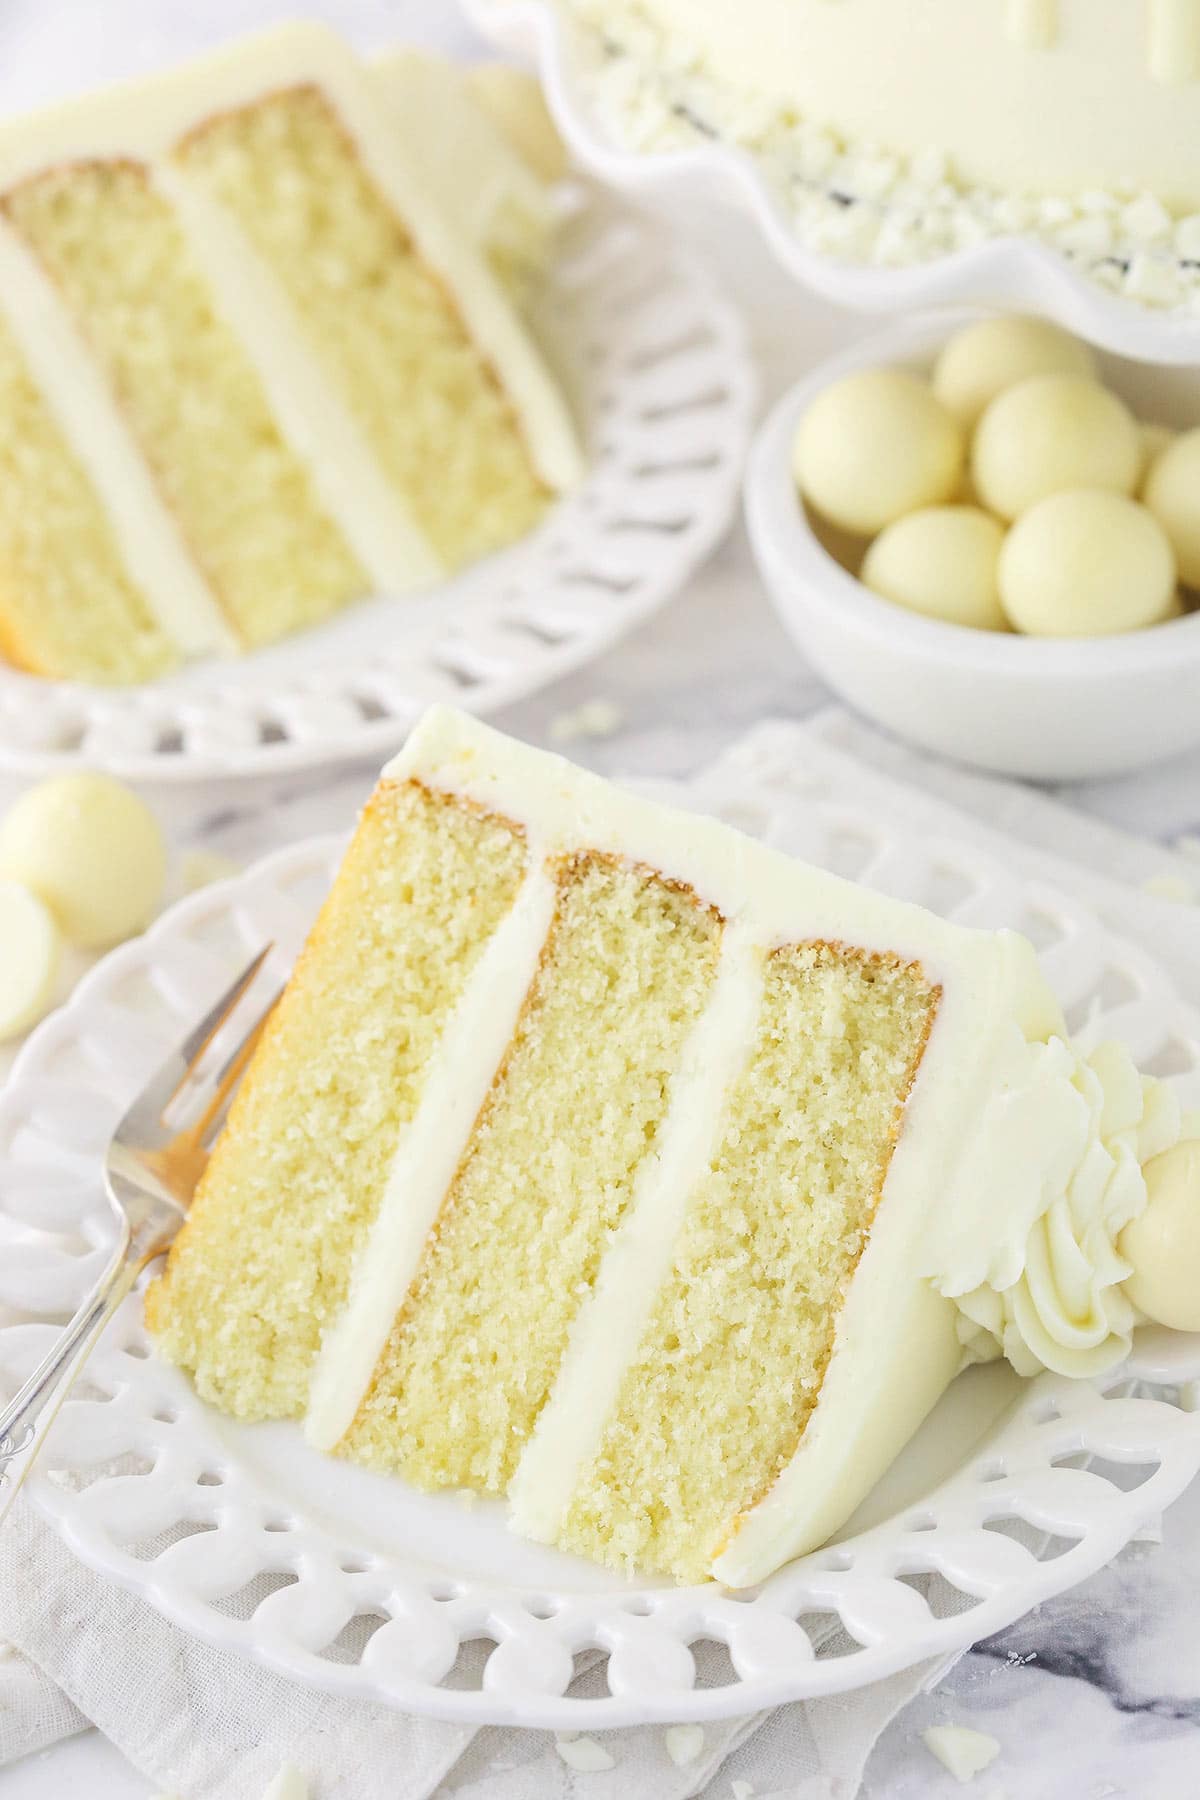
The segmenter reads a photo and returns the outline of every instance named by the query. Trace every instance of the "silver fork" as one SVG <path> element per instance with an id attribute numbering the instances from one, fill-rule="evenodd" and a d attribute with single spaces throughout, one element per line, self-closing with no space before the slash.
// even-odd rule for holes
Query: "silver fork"
<path id="1" fill-rule="evenodd" d="M 0 1523 L 38 1454 L 59 1407 L 103 1330 L 147 1264 L 168 1249 L 183 1221 L 242 1076 L 279 994 L 276 989 L 264 1005 L 243 1006 L 271 948 L 260 952 L 148 1082 L 120 1120 L 105 1159 L 105 1193 L 118 1225 L 117 1241 L 108 1264 L 49 1353 L 0 1415 Z M 233 1048 L 217 1049 L 215 1041 L 240 1012 L 246 1017 Z"/>

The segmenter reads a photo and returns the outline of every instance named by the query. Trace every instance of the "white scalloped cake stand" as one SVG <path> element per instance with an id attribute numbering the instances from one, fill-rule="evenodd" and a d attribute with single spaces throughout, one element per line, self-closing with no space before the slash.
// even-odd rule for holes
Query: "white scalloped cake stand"
<path id="1" fill-rule="evenodd" d="M 472 23 L 501 48 L 536 61 L 554 117 L 580 163 L 612 189 L 676 217 L 687 211 L 712 210 L 714 199 L 731 201 L 751 218 L 778 264 L 803 286 L 840 305 L 859 311 L 899 313 L 930 306 L 980 304 L 1045 314 L 1090 341 L 1117 353 L 1145 360 L 1191 366 L 1200 365 L 1200 318 L 1180 312 L 1158 312 L 1108 292 L 1045 242 L 1026 235 L 992 239 L 972 248 L 898 268 L 838 260 L 805 246 L 755 158 L 738 147 L 720 143 L 650 155 L 619 147 L 596 116 L 581 69 L 585 60 L 581 33 L 571 30 L 551 0 L 461 0 Z"/>
<path id="2" fill-rule="evenodd" d="M 836 1543 L 787 1567 L 755 1592 L 638 1583 L 510 1537 L 497 1506 L 429 1496 L 307 1450 L 295 1425 L 239 1426 L 202 1406 L 183 1377 L 151 1355 L 135 1299 L 119 1316 L 60 1415 L 29 1494 L 83 1561 L 138 1593 L 185 1630 L 331 1692 L 359 1695 L 442 1718 L 569 1729 L 708 1719 L 856 1687 L 987 1635 L 1096 1570 L 1177 1495 L 1200 1468 L 1200 1342 L 1163 1332 L 1139 1345 L 1134 1362 L 1091 1385 L 1047 1375 L 1023 1385 L 1002 1365 L 964 1375 Z M 341 849 L 325 838 L 291 848 L 172 910 L 146 936 L 109 956 L 29 1042 L 0 1101 L 0 1309 L 0 1384 L 10 1390 L 37 1358 L 104 1255 L 109 1219 L 97 1191 L 101 1151 L 119 1113 L 140 1082 L 251 949 L 272 938 L 282 970 L 301 941 Z M 960 842 L 916 839 L 852 806 L 823 800 L 774 732 L 757 764 L 743 752 L 719 774 L 676 795 L 794 851 L 976 925 L 1014 924 L 1033 935 L 1076 1029 L 1123 1035 L 1144 1065 L 1176 1080 L 1188 1105 L 1200 1098 L 1200 1020 L 1176 1000 L 1165 974 L 1073 900 L 1017 876 Z M 584 1662 L 598 1698 L 565 1692 Z M 707 1682 L 697 1686 L 696 1644 Z"/>
<path id="3" fill-rule="evenodd" d="M 483 715 L 523 698 L 599 655 L 678 592 L 725 532 L 733 516 L 756 398 L 756 383 L 739 317 L 662 228 L 595 194 L 564 226 L 561 254 L 535 313 L 535 332 L 563 380 L 585 437 L 589 471 L 579 489 L 555 507 L 537 533 L 425 595 L 365 601 L 320 627 L 235 661 L 209 660 L 147 687 L 115 690 L 39 680 L 0 665 L 0 770 L 36 777 L 74 766 L 101 767 L 125 779 L 159 782 L 278 774 L 356 756 L 379 762 L 398 747 L 418 712 L 438 698 Z"/>

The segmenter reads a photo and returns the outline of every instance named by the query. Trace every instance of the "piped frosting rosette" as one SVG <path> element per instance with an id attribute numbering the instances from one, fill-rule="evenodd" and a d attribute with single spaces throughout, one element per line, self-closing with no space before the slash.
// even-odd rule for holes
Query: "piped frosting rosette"
<path id="1" fill-rule="evenodd" d="M 1107 1042 L 1085 1056 L 1061 1037 L 1031 1044 L 1014 1029 L 997 1092 L 960 1167 L 943 1228 L 936 1233 L 931 1276 L 937 1289 L 959 1307 L 959 1333 L 969 1362 L 1004 1355 L 1022 1376 L 1049 1369 L 1068 1376 L 1093 1376 L 1125 1357 L 1139 1313 L 1123 1286 L 1135 1269 L 1119 1245 L 1123 1232 L 1147 1211 L 1146 1165 L 1179 1144 L 1182 1117 L 1176 1097 L 1166 1084 L 1140 1074 L 1124 1047 Z"/>

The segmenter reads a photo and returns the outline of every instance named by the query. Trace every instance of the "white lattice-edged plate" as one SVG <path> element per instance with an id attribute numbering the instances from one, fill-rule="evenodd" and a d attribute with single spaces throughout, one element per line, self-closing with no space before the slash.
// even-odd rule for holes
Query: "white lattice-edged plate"
<path id="1" fill-rule="evenodd" d="M 807 245 L 789 215 L 768 165 L 745 149 L 710 137 L 696 147 L 649 154 L 621 146 L 598 114 L 595 93 L 596 37 L 565 17 L 555 0 L 462 0 L 471 21 L 501 48 L 536 61 L 554 117 L 580 163 L 612 188 L 677 218 L 688 209 L 718 219 L 717 205 L 728 201 L 748 216 L 780 267 L 807 289 L 855 311 L 901 314 L 926 306 L 983 304 L 1045 314 L 1091 341 L 1117 353 L 1150 361 L 1192 366 L 1200 363 L 1200 314 L 1183 308 L 1153 309 L 1108 290 L 1045 240 L 1028 234 L 993 237 L 975 246 L 897 267 L 835 258 Z"/>
<path id="2" fill-rule="evenodd" d="M 182 1376 L 152 1357 L 133 1299 L 94 1354 L 82 1385 L 64 1407 L 28 1492 L 82 1560 L 143 1596 L 185 1630 L 331 1692 L 360 1695 L 439 1717 L 569 1729 L 713 1718 L 858 1686 L 989 1634 L 1099 1568 L 1180 1492 L 1200 1467 L 1200 1342 L 1162 1332 L 1140 1343 L 1133 1362 L 1092 1385 L 1046 1376 L 1024 1385 L 1002 1365 L 965 1374 L 835 1543 L 783 1570 L 754 1593 L 636 1583 L 508 1536 L 499 1507 L 425 1495 L 307 1450 L 295 1425 L 239 1426 L 201 1405 Z M 274 855 L 241 877 L 193 897 L 102 963 L 29 1042 L 0 1101 L 0 1320 L 0 1387 L 10 1390 L 34 1362 L 104 1256 L 110 1225 L 97 1185 L 104 1143 L 128 1098 L 252 947 L 273 939 L 281 973 L 300 943 L 340 852 L 336 840 L 314 840 Z M 1076 1031 L 1124 1036 L 1144 1066 L 1176 1081 L 1187 1104 L 1200 1100 L 1200 1019 L 1179 1001 L 1165 972 L 1075 901 L 952 839 L 914 836 L 885 813 L 826 799 L 800 751 L 765 730 L 762 755 L 727 759 L 720 774 L 674 792 L 785 848 L 976 925 L 1021 927 L 1037 941 Z M 566 1691 L 585 1662 L 593 1698 Z"/>
<path id="3" fill-rule="evenodd" d="M 427 594 L 363 602 L 320 627 L 235 661 L 210 660 L 150 686 L 116 691 L 36 679 L 0 665 L 0 769 L 35 777 L 77 765 L 100 766 L 126 779 L 158 782 L 277 774 L 353 757 L 381 760 L 397 748 L 418 712 L 439 698 L 483 715 L 524 697 L 599 655 L 676 593 L 723 535 L 733 516 L 757 391 L 739 318 L 661 227 L 600 196 L 591 195 L 564 227 L 561 255 L 536 309 L 535 330 L 566 387 L 585 439 L 589 471 L 581 486 L 553 509 L 537 533 Z"/>

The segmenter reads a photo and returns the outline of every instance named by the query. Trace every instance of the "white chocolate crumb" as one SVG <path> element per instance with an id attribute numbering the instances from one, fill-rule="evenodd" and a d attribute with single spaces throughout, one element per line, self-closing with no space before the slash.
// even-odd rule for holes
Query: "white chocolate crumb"
<path id="1" fill-rule="evenodd" d="M 240 873 L 240 864 L 218 852 L 202 849 L 187 851 L 181 859 L 179 872 L 180 886 L 184 894 L 190 894 Z"/>
<path id="2" fill-rule="evenodd" d="M 1175 839 L 1173 847 L 1180 854 L 1192 860 L 1200 861 L 1200 836 L 1192 834 L 1183 834 Z"/>
<path id="3" fill-rule="evenodd" d="M 289 1763 L 282 1766 L 263 1794 L 262 1800 L 309 1800 L 309 1791 L 306 1779 L 294 1765 Z"/>
<path id="4" fill-rule="evenodd" d="M 754 1790 L 750 1782 L 740 1779 L 734 1779 L 731 1783 L 732 1800 L 753 1800 Z"/>
<path id="5" fill-rule="evenodd" d="M 704 1745 L 704 1732 L 701 1726 L 694 1724 L 669 1726 L 665 1733 L 665 1747 L 671 1762 L 678 1767 L 683 1767 L 694 1761 L 702 1752 Z"/>
<path id="6" fill-rule="evenodd" d="M 551 741 L 560 745 L 586 739 L 603 739 L 614 735 L 620 728 L 624 720 L 624 714 L 621 708 L 613 702 L 600 698 L 581 703 L 578 707 L 556 716 L 550 723 L 549 734 Z"/>
<path id="7" fill-rule="evenodd" d="M 569 1767 L 579 1772 L 591 1773 L 611 1770 L 615 1765 L 613 1757 L 596 1739 L 588 1736 L 565 1738 L 560 1735 L 556 1740 L 556 1748 L 559 1756 Z"/>
<path id="8" fill-rule="evenodd" d="M 1142 883 L 1143 891 L 1154 897 L 1181 904 L 1195 904 L 1200 897 L 1195 885 L 1180 876 L 1167 872 L 1149 878 Z"/>
<path id="9" fill-rule="evenodd" d="M 1002 1747 L 995 1738 L 967 1727 L 949 1725 L 930 1727 L 922 1733 L 922 1740 L 929 1751 L 960 1783 L 966 1784 L 992 1763 Z"/>

